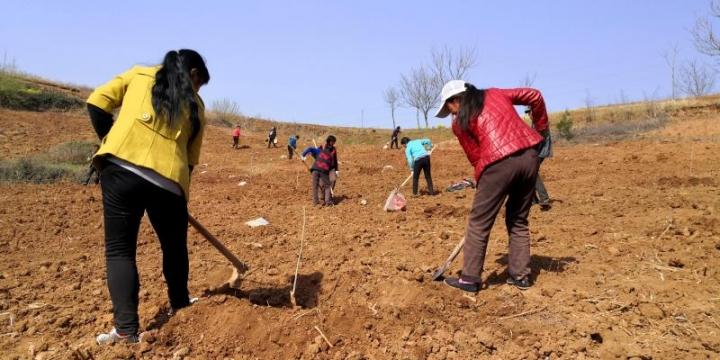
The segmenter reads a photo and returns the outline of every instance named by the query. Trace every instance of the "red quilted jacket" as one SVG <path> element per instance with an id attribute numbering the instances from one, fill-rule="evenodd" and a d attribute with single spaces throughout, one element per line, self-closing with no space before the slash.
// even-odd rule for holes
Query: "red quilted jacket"
<path id="1" fill-rule="evenodd" d="M 548 118 L 544 101 L 541 94 L 538 90 L 530 88 L 504 89 L 491 88 L 486 90 L 483 111 L 470 125 L 470 133 L 462 131 L 454 118 L 452 125 L 453 131 L 464 150 L 468 159 L 475 169 L 475 179 L 478 180 L 487 166 L 500 160 L 520 150 L 533 147 L 544 139 L 538 134 L 548 128 Z M 534 129 L 530 128 L 519 116 L 512 105 L 528 105 L 531 109 Z"/>

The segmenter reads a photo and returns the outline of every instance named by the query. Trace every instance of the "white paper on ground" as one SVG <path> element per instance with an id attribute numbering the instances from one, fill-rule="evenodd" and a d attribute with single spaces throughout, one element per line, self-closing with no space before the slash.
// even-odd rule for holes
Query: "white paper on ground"
<path id="1" fill-rule="evenodd" d="M 246 222 L 245 224 L 253 228 L 261 226 L 265 226 L 270 224 L 267 220 L 261 217 Z"/>

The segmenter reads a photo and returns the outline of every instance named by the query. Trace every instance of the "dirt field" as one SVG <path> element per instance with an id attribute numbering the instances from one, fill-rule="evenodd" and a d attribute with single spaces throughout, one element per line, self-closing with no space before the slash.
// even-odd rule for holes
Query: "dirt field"
<path id="1" fill-rule="evenodd" d="M 700 359 L 720 357 L 720 116 L 716 109 L 687 112 L 661 129 L 620 140 L 575 144 L 557 143 L 555 157 L 545 163 L 541 171 L 554 203 L 550 212 L 531 211 L 533 287 L 524 293 L 506 284 L 507 241 L 503 219 L 498 219 L 486 260 L 486 287 L 473 297 L 429 279 L 463 234 L 473 190 L 410 198 L 407 212 L 387 214 L 381 208 L 390 188 L 408 174 L 401 151 L 384 151 L 367 145 L 339 146 L 341 176 L 336 191 L 341 203 L 333 208 L 311 208 L 309 174 L 298 161 L 282 159 L 286 148 L 264 149 L 260 134 L 241 138 L 251 148 L 232 151 L 229 129 L 209 128 L 191 192 L 190 212 L 252 267 L 239 292 L 220 287 L 232 268 L 196 231 L 190 230 L 190 291 L 201 301 L 168 319 L 159 245 L 150 227 L 144 219 L 137 250 L 141 282 L 141 326 L 150 333 L 141 344 L 100 347 L 94 343 L 95 334 L 112 328 L 109 296 L 105 284 L 100 188 L 70 183 L 48 185 L 0 184 L 0 359 L 70 359 L 81 354 L 98 359 L 122 358 L 345 359 L 516 359 L 567 358 Z M 81 114 L 24 113 L 0 110 L 0 158 L 16 158 L 68 140 L 94 138 L 88 120 Z M 433 175 L 438 190 L 473 173 L 457 142 L 447 140 L 433 155 Z M 298 287 L 300 308 L 292 308 L 289 297 L 305 208 L 307 212 L 306 240 Z M 270 221 L 270 226 L 252 229 L 243 222 L 261 216 Z M 457 273 L 462 255 L 450 269 Z"/>

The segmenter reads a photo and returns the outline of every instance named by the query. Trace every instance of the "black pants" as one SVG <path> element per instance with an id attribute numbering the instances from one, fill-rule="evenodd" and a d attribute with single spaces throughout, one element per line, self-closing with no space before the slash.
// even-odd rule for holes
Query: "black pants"
<path id="1" fill-rule="evenodd" d="M 431 175 L 431 167 L 430 156 L 426 156 L 415 160 L 413 166 L 413 194 L 416 195 L 418 194 L 418 185 L 420 173 L 421 169 L 424 173 L 427 184 L 428 190 L 431 195 L 435 193 L 434 192 L 433 185 Z"/>
<path id="2" fill-rule="evenodd" d="M 233 136 L 233 148 L 239 148 L 239 137 L 237 137 Z"/>
<path id="3" fill-rule="evenodd" d="M 275 136 L 273 136 L 268 138 L 268 148 L 273 147 L 277 147 L 277 145 L 275 143 Z"/>
<path id="4" fill-rule="evenodd" d="M 392 137 L 391 139 L 391 143 L 390 148 L 392 149 L 393 147 L 399 149 L 398 140 L 398 138 L 396 137 Z"/>
<path id="5" fill-rule="evenodd" d="M 287 146 L 288 152 L 288 158 L 291 159 L 293 158 L 293 154 L 295 149 L 290 145 Z"/>
<path id="6" fill-rule="evenodd" d="M 120 334 L 136 334 L 139 328 L 138 307 L 139 279 L 136 264 L 136 251 L 139 226 L 144 212 L 147 212 L 150 221 L 159 239 L 163 255 L 163 272 L 168 288 L 168 294 L 172 308 L 178 309 L 189 305 L 189 294 L 187 286 L 189 269 L 187 246 L 188 213 L 185 199 L 157 186 L 130 172 L 114 164 L 107 162 L 101 172 L 101 184 L 103 200 L 105 231 L 105 249 L 108 286 L 112 302 L 115 326 Z"/>

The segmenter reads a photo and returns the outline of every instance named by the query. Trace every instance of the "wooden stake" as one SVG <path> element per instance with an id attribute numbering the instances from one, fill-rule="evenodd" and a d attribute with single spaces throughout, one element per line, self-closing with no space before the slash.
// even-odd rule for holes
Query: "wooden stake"
<path id="1" fill-rule="evenodd" d="M 546 305 L 545 307 L 520 313 L 515 315 L 507 316 L 499 318 L 500 320 L 504 320 L 514 318 L 520 317 L 533 314 L 544 310 L 548 307 Z"/>
<path id="2" fill-rule="evenodd" d="M 326 343 L 332 348 L 333 346 L 328 339 L 324 334 L 319 328 L 318 326 L 314 326 L 314 327 L 319 333 Z"/>
<path id="3" fill-rule="evenodd" d="M 296 291 L 298 274 L 302 256 L 303 247 L 305 230 L 306 220 L 306 209 L 307 208 L 303 207 L 303 220 L 300 241 L 300 249 L 298 255 L 292 290 L 290 294 L 291 304 L 292 302 L 293 307 L 297 307 L 295 296 Z"/>

